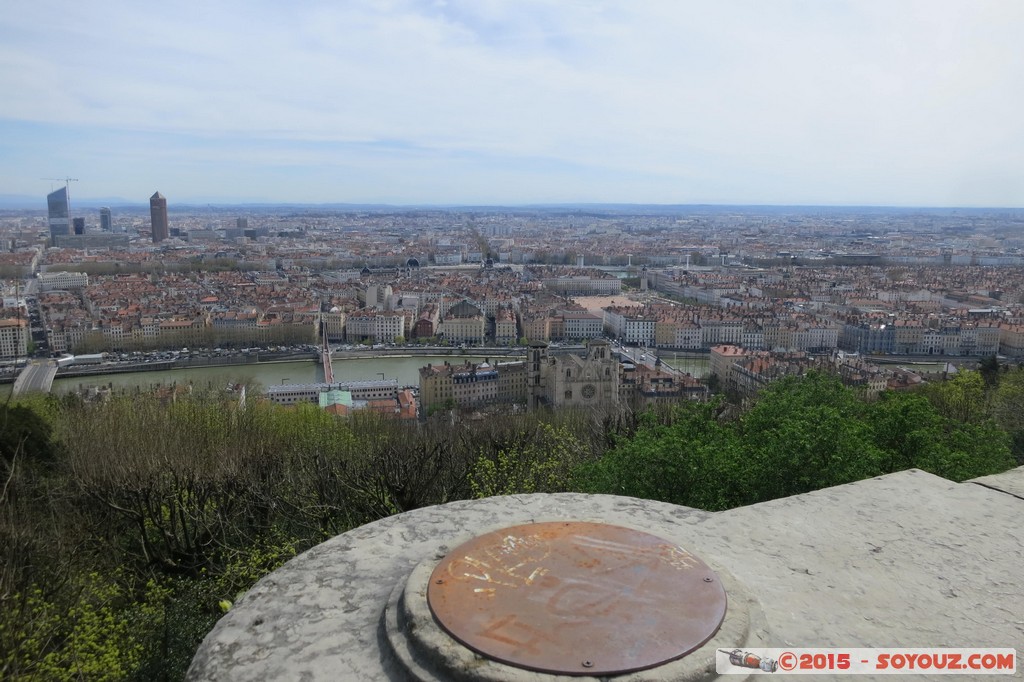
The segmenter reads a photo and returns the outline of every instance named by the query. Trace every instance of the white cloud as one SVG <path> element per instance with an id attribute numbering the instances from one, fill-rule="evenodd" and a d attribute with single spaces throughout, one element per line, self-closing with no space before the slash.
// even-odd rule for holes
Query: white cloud
<path id="1" fill-rule="evenodd" d="M 1024 100 L 1024 51 L 1018 49 L 1024 6 L 1014 0 L 797 2 L 563 2 L 476 0 L 367 2 L 185 3 L 154 7 L 139 3 L 31 2 L 0 18 L 0 91 L 10 94 L 0 106 L 0 118 L 142 132 L 186 134 L 269 145 L 261 151 L 231 150 L 242 159 L 257 156 L 265 163 L 299 157 L 314 165 L 332 165 L 337 144 L 394 141 L 406 143 L 406 154 L 380 156 L 380 147 L 349 147 L 350 159 L 393 163 L 396 174 L 416 172 L 430 150 L 453 173 L 466 171 L 445 154 L 477 155 L 492 164 L 510 163 L 525 172 L 532 160 L 548 160 L 584 177 L 622 177 L 624 186 L 648 185 L 660 200 L 937 202 L 951 185 L 950 203 L 967 203 L 967 184 L 949 181 L 966 173 L 993 178 L 1016 171 L 1024 160 L 1024 139 L 1018 119 Z M 287 152 L 287 141 L 322 141 L 326 148 Z M 1007 202 L 1024 203 L 1021 186 L 1002 182 Z M 580 180 L 541 172 L 545 180 L 576 188 Z M 722 195 L 705 199 L 674 188 L 682 184 Z M 495 182 L 509 182 L 508 173 L 492 170 Z M 601 186 L 593 198 L 614 198 Z M 538 184 L 522 178 L 523 192 Z"/>

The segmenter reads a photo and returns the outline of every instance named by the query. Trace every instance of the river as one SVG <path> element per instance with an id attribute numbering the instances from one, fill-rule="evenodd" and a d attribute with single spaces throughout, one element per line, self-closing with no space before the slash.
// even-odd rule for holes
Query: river
<path id="1" fill-rule="evenodd" d="M 54 380 L 52 392 L 59 394 L 72 392 L 87 386 L 112 386 L 116 389 L 131 390 L 137 387 L 146 389 L 161 385 L 182 384 L 191 383 L 198 387 L 215 386 L 254 381 L 264 386 L 287 383 L 294 384 L 321 382 L 325 379 L 322 366 L 314 360 L 292 361 L 128 373 L 95 375 L 84 377 L 59 378 Z M 402 356 L 363 358 L 334 358 L 333 365 L 336 381 L 364 380 L 385 379 L 397 379 L 400 386 L 419 385 L 418 369 L 429 363 L 441 364 L 445 361 L 460 362 L 467 360 L 478 362 L 485 360 L 484 356 L 443 355 L 439 356 Z M 491 358 L 503 362 L 518 359 L 513 357 Z"/>
<path id="2" fill-rule="evenodd" d="M 163 385 L 191 383 L 197 387 L 222 386 L 232 383 L 255 382 L 265 386 L 287 383 L 295 384 L 321 382 L 325 379 L 322 366 L 315 360 L 288 361 L 110 374 L 102 374 L 54 379 L 52 392 L 56 394 L 70 393 L 85 387 L 94 386 L 112 387 L 120 390 L 149 389 Z M 334 358 L 333 363 L 336 381 L 380 379 L 382 374 L 389 379 L 396 378 L 400 386 L 419 385 L 418 369 L 429 363 L 442 364 L 446 361 L 459 363 L 466 360 L 480 362 L 488 358 L 482 355 L 429 355 L 361 358 Z M 708 358 L 707 354 L 691 354 L 664 352 L 660 355 L 667 365 L 701 378 L 707 373 Z M 0 399 L 7 398 L 12 384 L 1 384 Z M 513 361 L 522 357 L 491 357 L 491 361 Z"/>

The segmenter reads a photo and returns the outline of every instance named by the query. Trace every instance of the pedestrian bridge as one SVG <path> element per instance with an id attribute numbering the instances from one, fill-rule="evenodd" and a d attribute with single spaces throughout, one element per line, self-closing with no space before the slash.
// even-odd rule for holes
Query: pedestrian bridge
<path id="1" fill-rule="evenodd" d="M 53 361 L 33 361 L 26 365 L 15 380 L 13 388 L 13 396 L 17 397 L 26 393 L 35 392 L 49 393 L 57 370 L 57 364 Z"/>

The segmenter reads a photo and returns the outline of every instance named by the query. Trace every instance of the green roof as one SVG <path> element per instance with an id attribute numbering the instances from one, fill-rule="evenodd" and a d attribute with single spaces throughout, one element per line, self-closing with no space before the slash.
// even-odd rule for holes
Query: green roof
<path id="1" fill-rule="evenodd" d="M 353 401 L 351 392 L 342 390 L 334 389 L 335 390 L 324 391 L 319 394 L 319 404 L 322 409 L 332 405 L 336 405 L 340 404 L 349 408 L 353 407 Z"/>

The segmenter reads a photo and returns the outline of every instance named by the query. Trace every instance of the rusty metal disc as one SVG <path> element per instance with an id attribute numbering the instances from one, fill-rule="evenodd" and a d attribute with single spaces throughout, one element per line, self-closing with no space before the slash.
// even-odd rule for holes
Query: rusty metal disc
<path id="1" fill-rule="evenodd" d="M 435 567 L 427 589 L 428 604 L 436 620 L 453 638 L 485 657 L 528 670 L 571 675 L 610 675 L 645 669 L 677 659 L 697 649 L 714 635 L 725 617 L 727 597 L 719 578 L 703 561 L 674 543 L 640 531 L 607 524 L 584 522 L 549 522 L 515 526 L 482 535 L 454 549 Z"/>

